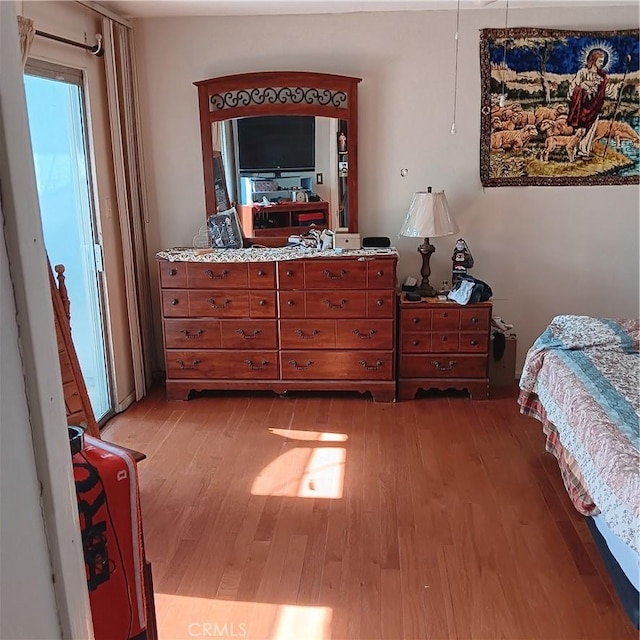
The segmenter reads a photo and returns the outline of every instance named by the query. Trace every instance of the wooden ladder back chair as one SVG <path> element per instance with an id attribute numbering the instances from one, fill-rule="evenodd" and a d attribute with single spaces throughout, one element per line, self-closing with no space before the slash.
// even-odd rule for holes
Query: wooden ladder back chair
<path id="1" fill-rule="evenodd" d="M 89 435 L 100 439 L 100 431 L 94 415 L 71 335 L 70 316 L 70 304 L 65 283 L 64 265 L 55 265 L 58 281 L 57 285 L 49 264 L 49 272 L 58 350 L 59 355 L 68 425 L 82 426 Z"/>

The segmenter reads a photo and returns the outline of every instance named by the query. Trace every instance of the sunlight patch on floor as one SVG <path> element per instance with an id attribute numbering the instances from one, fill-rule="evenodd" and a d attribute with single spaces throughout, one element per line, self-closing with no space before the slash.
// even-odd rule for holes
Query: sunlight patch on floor
<path id="1" fill-rule="evenodd" d="M 234 638 L 284 640 L 322 640 L 331 638 L 331 627 L 332 611 L 331 607 L 301 606 L 296 605 L 220 600 L 156 593 L 155 600 L 159 639 L 186 640 L 212 638 Z"/>
<path id="2" fill-rule="evenodd" d="M 339 499 L 343 496 L 344 474 L 346 451 L 345 447 L 325 446 L 325 443 L 344 442 L 349 438 L 344 434 L 278 429 L 269 429 L 275 434 L 287 439 L 286 445 L 291 447 L 263 469 L 253 482 L 251 494 L 259 495 Z M 314 442 L 317 446 L 296 446 L 294 440 Z"/>

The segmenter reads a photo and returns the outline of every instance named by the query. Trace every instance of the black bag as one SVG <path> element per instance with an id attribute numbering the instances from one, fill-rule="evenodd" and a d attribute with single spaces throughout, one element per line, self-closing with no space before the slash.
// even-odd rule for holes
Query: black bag
<path id="1" fill-rule="evenodd" d="M 461 275 L 456 279 L 456 283 L 453 288 L 455 289 L 460 286 L 459 282 L 463 280 L 469 281 L 473 283 L 473 287 L 469 302 L 474 303 L 487 301 L 492 297 L 493 293 L 491 288 L 487 283 L 468 275 Z"/>

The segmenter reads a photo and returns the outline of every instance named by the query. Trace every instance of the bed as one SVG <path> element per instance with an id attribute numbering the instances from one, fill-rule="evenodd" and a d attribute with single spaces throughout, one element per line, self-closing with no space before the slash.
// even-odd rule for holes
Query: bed
<path id="1" fill-rule="evenodd" d="M 521 412 L 541 421 L 546 438 L 546 448 L 557 460 L 565 487 L 575 508 L 585 517 L 625 609 L 635 626 L 639 627 L 640 555 L 640 359 L 639 355 L 640 323 L 638 319 L 609 319 L 570 315 L 556 316 L 527 353 L 520 382 L 519 404 Z"/>

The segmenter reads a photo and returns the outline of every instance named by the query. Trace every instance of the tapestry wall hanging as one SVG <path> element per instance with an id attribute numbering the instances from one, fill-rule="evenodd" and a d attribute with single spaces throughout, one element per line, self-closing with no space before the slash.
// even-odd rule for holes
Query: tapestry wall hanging
<path id="1" fill-rule="evenodd" d="M 638 30 L 588 32 L 524 28 L 481 30 L 480 45 L 482 87 L 480 165 L 482 185 L 489 186 L 638 184 L 640 175 L 640 63 Z"/>

